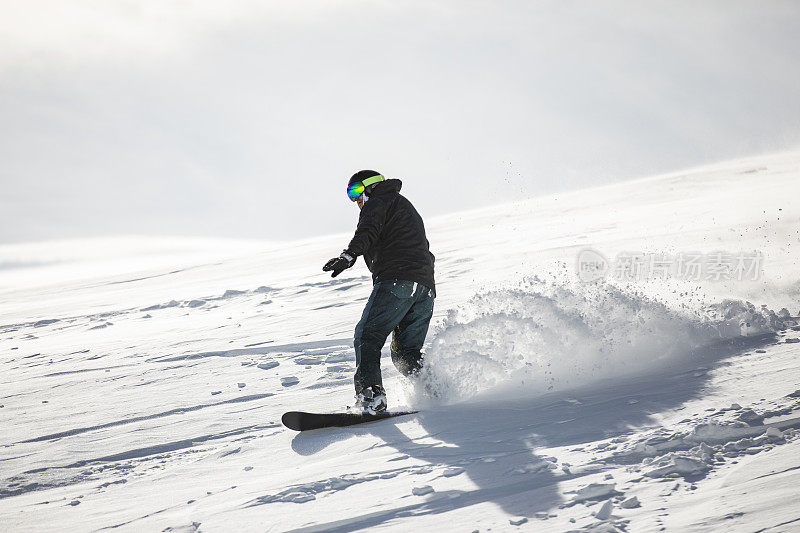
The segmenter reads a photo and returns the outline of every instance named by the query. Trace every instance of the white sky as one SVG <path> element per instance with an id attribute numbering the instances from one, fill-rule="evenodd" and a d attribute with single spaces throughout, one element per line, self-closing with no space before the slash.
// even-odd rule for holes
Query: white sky
<path id="1" fill-rule="evenodd" d="M 404 191 L 425 216 L 647 175 L 727 158 L 800 147 L 800 4 L 793 1 L 626 2 L 514 1 L 391 1 L 363 0 L 279 2 L 52 0 L 0 1 L 0 243 L 127 233 L 206 235 L 245 238 L 287 239 L 352 230 L 357 210 L 345 197 L 346 180 L 355 171 L 369 167 L 404 180 Z"/>

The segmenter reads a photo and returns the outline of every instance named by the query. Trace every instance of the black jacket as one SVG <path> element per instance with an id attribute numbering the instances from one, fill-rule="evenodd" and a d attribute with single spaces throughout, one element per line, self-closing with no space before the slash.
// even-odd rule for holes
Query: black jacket
<path id="1" fill-rule="evenodd" d="M 376 184 L 360 212 L 358 224 L 355 234 L 346 250 L 353 258 L 363 254 L 367 265 L 372 274 L 374 283 L 394 279 L 414 281 L 435 290 L 434 273 L 434 256 L 429 250 L 429 243 L 426 236 L 423 220 L 409 200 L 399 194 L 403 182 L 397 179 L 390 179 Z"/>

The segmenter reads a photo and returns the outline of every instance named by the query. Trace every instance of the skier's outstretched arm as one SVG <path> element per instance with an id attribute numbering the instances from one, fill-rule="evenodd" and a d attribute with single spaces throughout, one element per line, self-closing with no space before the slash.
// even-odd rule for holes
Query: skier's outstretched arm
<path id="1" fill-rule="evenodd" d="M 378 238 L 385 222 L 388 204 L 380 199 L 376 198 L 365 203 L 360 213 L 358 225 L 355 233 L 347 248 L 337 257 L 331 259 L 323 266 L 323 271 L 332 271 L 331 277 L 335 277 L 348 268 L 352 267 L 357 257 L 364 254 Z"/>
<path id="2" fill-rule="evenodd" d="M 388 203 L 381 198 L 374 198 L 364 204 L 364 206 L 360 213 L 359 220 L 355 233 L 346 250 L 348 252 L 355 257 L 365 254 L 377 239 L 384 225 L 386 219 Z"/>

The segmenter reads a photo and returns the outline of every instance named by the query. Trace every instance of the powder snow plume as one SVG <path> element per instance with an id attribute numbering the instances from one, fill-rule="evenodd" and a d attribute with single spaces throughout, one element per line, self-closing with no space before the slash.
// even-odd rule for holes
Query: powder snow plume
<path id="1" fill-rule="evenodd" d="M 543 281 L 535 277 L 523 282 L 520 287 L 477 295 L 460 308 L 452 310 L 435 332 L 427 353 L 426 379 L 446 402 L 464 400 L 489 390 L 502 395 L 501 387 L 519 394 L 537 395 L 555 390 L 564 390 L 602 380 L 660 372 L 666 367 L 685 364 L 701 349 L 726 340 L 773 333 L 795 323 L 788 316 L 738 300 L 724 300 L 696 311 L 676 310 L 661 301 L 606 283 L 585 284 Z"/>

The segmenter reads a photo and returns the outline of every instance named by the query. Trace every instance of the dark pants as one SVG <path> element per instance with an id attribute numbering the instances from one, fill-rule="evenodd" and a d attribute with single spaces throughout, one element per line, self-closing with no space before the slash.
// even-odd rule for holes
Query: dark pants
<path id="1" fill-rule="evenodd" d="M 406 375 L 416 372 L 422 367 L 422 349 L 432 315 L 435 295 L 433 290 L 415 282 L 402 280 L 389 280 L 375 284 L 360 321 L 355 329 L 354 344 L 356 359 L 356 371 L 354 379 L 356 391 L 376 384 L 382 385 L 380 364 L 381 350 L 389 334 L 393 333 L 391 348 L 392 361 L 400 372 Z"/>

